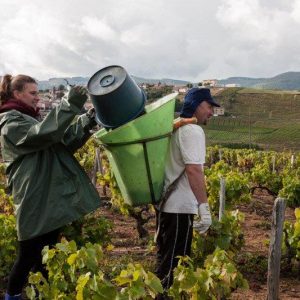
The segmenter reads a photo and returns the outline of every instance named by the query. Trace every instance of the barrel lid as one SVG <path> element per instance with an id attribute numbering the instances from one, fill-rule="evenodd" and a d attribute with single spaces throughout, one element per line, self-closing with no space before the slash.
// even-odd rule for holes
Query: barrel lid
<path id="1" fill-rule="evenodd" d="M 119 88 L 123 83 L 127 77 L 127 73 L 124 68 L 120 67 L 122 66 L 112 65 L 114 66 L 108 66 L 96 72 L 90 79 L 87 84 L 88 92 L 93 95 L 104 95 L 110 93 L 115 90 Z"/>

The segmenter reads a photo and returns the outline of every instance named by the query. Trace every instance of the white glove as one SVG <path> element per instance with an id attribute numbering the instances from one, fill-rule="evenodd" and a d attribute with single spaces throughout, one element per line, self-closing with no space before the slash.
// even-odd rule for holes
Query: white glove
<path id="1" fill-rule="evenodd" d="M 210 212 L 208 203 L 201 203 L 198 208 L 198 214 L 201 220 L 199 221 L 194 221 L 193 226 L 193 228 L 199 232 L 201 234 L 205 233 L 209 228 L 212 223 L 212 220 Z"/>

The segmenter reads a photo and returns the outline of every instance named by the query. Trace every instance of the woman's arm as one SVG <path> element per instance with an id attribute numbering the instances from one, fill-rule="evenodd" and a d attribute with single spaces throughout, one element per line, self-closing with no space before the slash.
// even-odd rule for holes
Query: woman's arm
<path id="1" fill-rule="evenodd" d="M 85 144 L 91 135 L 91 134 L 90 130 L 96 125 L 95 118 L 87 113 L 86 114 L 80 115 L 68 128 L 65 133 L 62 141 L 71 152 L 74 152 Z"/>
<path id="2" fill-rule="evenodd" d="M 79 88 L 74 88 L 70 90 L 67 99 L 62 99 L 61 103 L 48 114 L 42 122 L 36 122 L 29 117 L 17 112 L 11 112 L 1 130 L 1 135 L 11 146 L 16 148 L 20 152 L 24 154 L 41 150 L 46 148 L 56 143 L 61 142 L 67 129 L 77 113 L 79 113 L 83 105 L 86 100 L 86 96 L 81 93 Z"/>

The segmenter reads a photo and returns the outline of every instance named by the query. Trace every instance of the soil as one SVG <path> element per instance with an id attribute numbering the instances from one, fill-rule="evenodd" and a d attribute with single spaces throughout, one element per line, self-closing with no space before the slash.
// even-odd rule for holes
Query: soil
<path id="1" fill-rule="evenodd" d="M 267 261 L 269 248 L 268 244 L 265 242 L 270 239 L 271 223 L 274 198 L 263 192 L 255 194 L 250 204 L 239 208 L 245 215 L 245 221 L 243 225 L 243 230 L 245 238 L 245 244 L 241 252 L 241 256 L 246 253 L 250 253 Z M 251 269 L 247 265 L 247 269 L 242 272 L 244 276 L 248 281 L 249 285 L 249 290 L 245 291 L 237 291 L 233 293 L 231 299 L 237 300 L 244 299 L 266 300 L 268 292 L 267 289 L 267 269 L 259 270 L 263 273 L 255 272 L 255 268 Z M 282 270 L 281 271 L 279 293 L 279 299 L 285 300 L 292 299 L 300 299 L 300 282 L 299 273 L 295 274 L 290 270 Z M 293 209 L 287 207 L 285 215 L 285 219 L 294 222 L 295 218 Z"/>
<path id="2" fill-rule="evenodd" d="M 238 256 L 238 267 L 249 283 L 249 290 L 238 290 L 232 293 L 231 300 L 243 300 L 247 299 L 263 300 L 267 300 L 267 264 L 269 247 L 268 242 L 270 236 L 272 212 L 274 202 L 274 198 L 263 191 L 257 191 L 249 204 L 237 207 L 245 216 L 245 220 L 243 224 L 243 229 L 245 240 L 245 244 Z M 140 240 L 137 233 L 135 221 L 131 218 L 114 213 L 109 210 L 103 209 L 101 213 L 114 223 L 114 230 L 112 234 L 112 242 L 115 247 L 112 252 L 112 256 L 118 260 L 121 258 L 128 257 L 134 261 L 139 261 L 150 270 L 153 271 L 155 259 L 155 249 L 149 252 L 148 240 Z M 299 273 L 285 269 L 281 271 L 279 293 L 279 299 L 285 300 L 296 299 L 300 299 L 300 282 Z M 287 207 L 285 215 L 286 220 L 295 221 L 294 210 Z M 153 237 L 155 229 L 154 217 L 146 226 L 150 234 L 150 239 Z M 245 263 L 245 258 L 250 257 L 250 260 Z"/>

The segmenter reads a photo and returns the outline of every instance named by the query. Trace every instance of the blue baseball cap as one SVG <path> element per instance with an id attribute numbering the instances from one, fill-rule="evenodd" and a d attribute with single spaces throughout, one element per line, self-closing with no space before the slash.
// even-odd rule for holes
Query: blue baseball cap
<path id="1" fill-rule="evenodd" d="M 183 106 L 181 110 L 180 117 L 189 118 L 193 116 L 198 106 L 201 102 L 205 101 L 212 105 L 216 107 L 221 107 L 220 106 L 212 97 L 210 93 L 210 89 L 206 88 L 191 88 L 185 96 Z"/>

